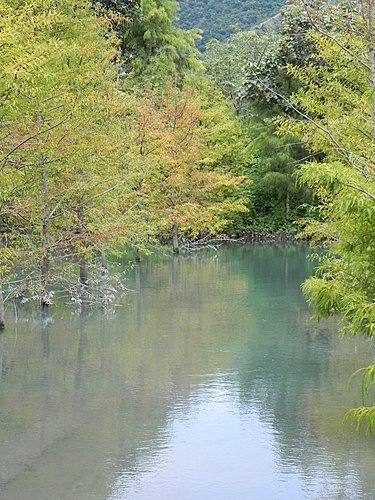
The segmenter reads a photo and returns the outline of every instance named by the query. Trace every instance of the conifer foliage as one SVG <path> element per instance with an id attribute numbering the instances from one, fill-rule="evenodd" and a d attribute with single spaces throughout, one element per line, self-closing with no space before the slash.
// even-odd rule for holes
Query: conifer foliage
<path id="1" fill-rule="evenodd" d="M 143 2 L 137 7 L 129 4 L 129 16 L 121 3 L 120 13 L 112 11 L 118 4 L 105 3 L 106 11 L 84 0 L 1 0 L 0 5 L 0 32 L 1 54 L 0 97 L 1 101 L 0 142 L 1 275 L 3 283 L 14 282 L 6 294 L 26 301 L 36 297 L 43 306 L 51 304 L 55 293 L 78 290 L 75 300 L 80 301 L 93 295 L 90 276 L 96 273 L 93 264 L 96 259 L 106 275 L 105 255 L 129 244 L 144 248 L 150 239 L 154 241 L 165 232 L 166 221 L 172 221 L 170 212 L 177 214 L 181 233 L 198 234 L 202 231 L 217 231 L 221 214 L 197 218 L 197 214 L 212 203 L 225 202 L 223 194 L 218 195 L 219 174 L 198 172 L 202 137 L 208 132 L 198 129 L 203 117 L 193 91 L 184 82 L 184 74 L 196 64 L 194 40 L 180 29 L 173 26 L 174 2 Z M 188 224 L 185 202 L 195 200 L 195 223 Z M 118 39 L 118 23 L 131 23 L 131 30 Z M 73 262 L 77 269 L 75 281 L 69 273 Z M 236 185 L 229 174 L 225 182 Z"/>
<path id="2" fill-rule="evenodd" d="M 374 23 L 374 3 L 370 0 L 362 2 L 346 1 L 330 6 L 324 14 L 312 3 L 305 3 L 304 8 L 312 24 L 311 38 L 316 56 L 304 66 L 289 65 L 288 70 L 290 75 L 301 82 L 301 88 L 293 95 L 293 105 L 303 119 L 289 118 L 282 125 L 283 129 L 301 136 L 313 154 L 324 153 L 323 161 L 306 163 L 299 171 L 300 181 L 309 184 L 315 191 L 320 201 L 319 213 L 321 221 L 308 224 L 307 233 L 320 243 L 324 242 L 326 252 L 315 275 L 305 282 L 304 290 L 308 299 L 320 316 L 324 317 L 338 313 L 342 315 L 343 332 L 353 334 L 365 334 L 374 339 L 375 334 L 375 262 L 374 255 L 375 233 L 375 183 L 374 170 L 375 136 L 374 90 L 375 86 Z M 350 415 L 356 416 L 360 425 L 366 421 L 368 431 L 375 430 L 375 406 L 370 405 L 374 398 L 374 364 L 363 370 L 363 397 L 368 406 L 351 411 Z"/>

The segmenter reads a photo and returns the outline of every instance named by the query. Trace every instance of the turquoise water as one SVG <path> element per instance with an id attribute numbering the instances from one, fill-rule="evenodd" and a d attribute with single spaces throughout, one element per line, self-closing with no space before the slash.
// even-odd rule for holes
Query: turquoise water
<path id="1" fill-rule="evenodd" d="M 375 439 L 358 436 L 349 424 L 342 425 L 342 417 L 348 407 L 360 404 L 358 383 L 349 388 L 347 382 L 352 372 L 375 359 L 373 346 L 363 338 L 341 340 L 337 320 L 318 324 L 312 318 L 300 291 L 301 282 L 312 271 L 303 246 L 286 247 L 237 245 L 174 260 L 164 257 L 150 259 L 129 272 L 128 286 L 133 289 L 113 311 L 90 310 L 80 313 L 67 306 L 52 307 L 47 315 L 20 307 L 16 313 L 9 307 L 7 333 L 0 338 L 0 498 L 21 500 L 74 499 L 210 500 L 375 499 Z"/>

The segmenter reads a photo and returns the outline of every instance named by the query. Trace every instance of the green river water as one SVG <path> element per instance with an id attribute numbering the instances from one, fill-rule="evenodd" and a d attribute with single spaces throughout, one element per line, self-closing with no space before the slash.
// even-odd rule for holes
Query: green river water
<path id="1" fill-rule="evenodd" d="M 233 245 L 174 260 L 166 257 L 150 258 L 129 272 L 127 286 L 133 290 L 112 313 L 98 309 L 79 312 L 68 306 L 55 306 L 44 316 L 29 306 L 19 307 L 16 321 L 12 307 L 7 310 L 8 328 L 0 337 L 0 498 L 6 500 L 102 499 L 179 500 L 214 500 L 375 499 L 375 438 L 358 436 L 352 426 L 341 422 L 347 408 L 361 404 L 359 382 L 348 388 L 350 374 L 375 359 L 374 347 L 365 338 L 340 338 L 338 320 L 316 324 L 302 296 L 300 284 L 312 269 L 305 247 Z"/>

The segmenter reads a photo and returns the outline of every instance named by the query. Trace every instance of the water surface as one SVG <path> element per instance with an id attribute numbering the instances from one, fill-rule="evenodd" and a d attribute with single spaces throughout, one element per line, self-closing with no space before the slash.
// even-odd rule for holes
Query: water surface
<path id="1" fill-rule="evenodd" d="M 18 309 L 17 322 L 9 309 L 6 336 L 0 336 L 0 498 L 12 500 L 91 499 L 192 500 L 375 499 L 375 439 L 359 437 L 350 426 L 341 424 L 343 415 L 348 407 L 360 404 L 358 386 L 348 388 L 347 381 L 353 371 L 375 359 L 373 346 L 363 338 L 341 340 L 337 320 L 319 324 L 312 320 L 299 286 L 311 270 L 304 247 L 231 246 L 174 261 L 168 258 L 149 259 L 130 272 L 128 285 L 134 290 L 113 313 L 100 310 L 78 312 L 64 306 L 52 308 L 47 316 L 26 308 Z"/>

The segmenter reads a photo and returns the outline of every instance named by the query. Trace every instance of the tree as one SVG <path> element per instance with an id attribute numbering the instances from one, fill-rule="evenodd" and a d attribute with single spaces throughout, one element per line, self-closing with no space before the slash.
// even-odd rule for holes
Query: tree
<path id="1" fill-rule="evenodd" d="M 280 36 L 276 34 L 267 34 L 260 36 L 254 31 L 240 32 L 233 35 L 227 40 L 223 42 L 212 40 L 207 46 L 204 56 L 205 66 L 208 72 L 215 80 L 223 92 L 225 96 L 232 100 L 239 115 L 245 114 L 248 109 L 248 96 L 246 95 L 245 86 L 248 79 L 248 72 L 250 67 L 255 68 L 259 68 L 258 75 L 255 80 L 259 86 L 259 74 L 264 78 L 268 78 L 264 69 L 269 58 L 269 54 L 273 54 L 279 45 Z M 258 100 L 259 96 L 257 94 L 252 100 Z"/>
<path id="2" fill-rule="evenodd" d="M 311 200 L 311 195 L 305 186 L 296 184 L 295 172 L 299 163 L 304 161 L 306 154 L 302 142 L 294 135 L 279 135 L 274 117 L 259 113 L 256 120 L 249 121 L 249 134 L 252 139 L 253 148 L 252 153 L 252 164 L 250 168 L 251 175 L 254 180 L 253 191 L 254 212 L 258 227 L 263 223 L 269 230 L 276 230 L 282 228 L 292 228 L 296 230 L 299 218 L 305 216 L 305 203 Z"/>
<path id="3" fill-rule="evenodd" d="M 198 52 L 195 46 L 195 41 L 199 36 L 197 31 L 186 31 L 179 28 L 174 23 L 178 6 L 176 0 L 143 0 L 137 13 L 127 25 L 127 29 L 123 32 L 121 42 L 123 57 L 123 66 L 125 74 L 135 77 L 138 82 L 142 81 L 147 87 L 154 86 L 159 86 L 174 75 L 178 74 L 182 75 L 186 72 L 199 67 L 198 58 Z M 131 84 L 131 80 L 126 83 Z"/>
<path id="4" fill-rule="evenodd" d="M 138 130 L 137 143 L 144 161 L 153 166 L 151 173 L 141 185 L 149 212 L 157 214 L 161 234 L 171 234 L 173 242 L 173 253 L 179 253 L 178 235 L 197 236 L 203 232 L 216 233 L 227 225 L 231 214 L 246 210 L 241 199 L 231 200 L 229 196 L 243 180 L 228 173 L 215 171 L 205 167 L 205 149 L 204 140 L 210 132 L 210 127 L 204 128 L 205 118 L 200 97 L 189 84 L 181 90 L 172 79 L 160 96 L 151 91 L 138 115 Z"/>
<path id="5" fill-rule="evenodd" d="M 51 283 L 56 276 L 50 273 L 53 259 L 62 260 L 67 250 L 77 255 L 81 265 L 80 278 L 83 285 L 87 283 L 86 258 L 88 249 L 96 247 L 100 242 L 115 241 L 120 231 L 114 231 L 116 214 L 125 213 L 123 201 L 127 194 L 125 174 L 129 175 L 130 168 L 121 164 L 121 151 L 124 147 L 124 119 L 126 112 L 126 99 L 116 89 L 117 74 L 113 61 L 117 53 L 117 40 L 110 34 L 108 20 L 97 17 L 87 3 L 82 0 L 57 2 L 51 0 L 29 0 L 22 3 L 1 3 L 0 40 L 5 49 L 0 56 L 3 70 L 0 81 L 0 95 L 2 99 L 1 177 L 5 188 L 2 197 L 3 238 L 4 252 L 22 252 L 22 271 L 44 305 L 48 305 L 52 299 Z M 119 196 L 109 196 L 115 189 Z"/>
<path id="6" fill-rule="evenodd" d="M 102 5 L 105 10 L 111 12 L 111 11 L 115 12 L 119 14 L 125 18 L 125 20 L 129 20 L 133 19 L 138 12 L 140 7 L 140 0 L 97 0 L 94 4 L 98 4 Z"/>
<path id="7" fill-rule="evenodd" d="M 322 317 L 338 313 L 342 315 L 344 331 L 353 334 L 364 333 L 373 338 L 375 334 L 375 265 L 374 252 L 375 188 L 374 167 L 375 143 L 374 82 L 375 68 L 373 24 L 374 20 L 373 1 L 369 0 L 361 2 L 341 2 L 331 7 L 332 28 L 328 30 L 320 20 L 319 12 L 310 4 L 304 6 L 314 28 L 310 38 L 321 63 L 302 66 L 288 66 L 289 74 L 301 82 L 301 87 L 293 97 L 293 106 L 301 119 L 288 118 L 283 124 L 284 131 L 298 135 L 306 142 L 311 153 L 324 155 L 324 161 L 307 163 L 302 166 L 299 173 L 300 180 L 309 184 L 315 191 L 320 201 L 319 215 L 321 220 L 307 226 L 307 234 L 312 235 L 319 242 L 323 241 L 326 251 L 314 276 L 307 280 L 303 288 L 309 301 Z M 369 406 L 353 410 L 350 414 L 358 418 L 359 425 L 366 419 L 368 431 L 375 430 L 375 406 Z M 374 384 L 374 364 L 364 370 L 363 394 L 369 396 Z"/>

